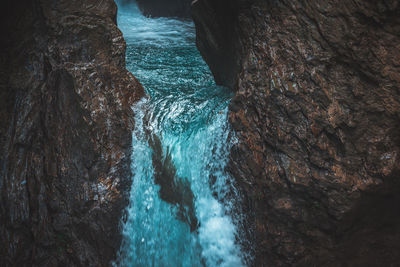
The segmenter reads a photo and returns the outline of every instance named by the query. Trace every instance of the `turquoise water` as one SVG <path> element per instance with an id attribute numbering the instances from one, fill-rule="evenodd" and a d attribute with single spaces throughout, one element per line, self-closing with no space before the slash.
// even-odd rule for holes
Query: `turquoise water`
<path id="1" fill-rule="evenodd" d="M 195 30 L 192 22 L 165 18 L 153 19 L 143 17 L 134 4 L 119 6 L 118 23 L 127 43 L 127 67 L 142 83 L 149 97 L 143 99 L 133 107 L 136 125 L 133 135 L 132 169 L 134 174 L 127 220 L 123 227 L 123 242 L 116 266 L 244 266 L 240 247 L 236 241 L 238 235 L 235 223 L 238 220 L 231 216 L 236 192 L 232 186 L 231 179 L 224 170 L 232 143 L 227 116 L 229 102 L 232 96 L 229 90 L 215 85 L 212 75 L 195 47 Z"/>

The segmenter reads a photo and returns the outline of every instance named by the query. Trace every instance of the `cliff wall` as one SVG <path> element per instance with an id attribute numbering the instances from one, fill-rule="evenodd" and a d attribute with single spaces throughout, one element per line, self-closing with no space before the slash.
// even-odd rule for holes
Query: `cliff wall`
<path id="1" fill-rule="evenodd" d="M 119 223 L 128 200 L 131 174 L 130 169 L 131 134 L 134 123 L 130 107 L 144 92 L 139 82 L 125 69 L 125 43 L 116 25 L 117 8 L 113 0 L 97 1 L 76 1 L 25 0 L 16 2 L 11 0 L 1 4 L 0 103 L 0 266 L 108 266 L 119 248 L 121 237 Z"/>
<path id="2" fill-rule="evenodd" d="M 400 161 L 400 1 L 341 1 L 329 0 L 315 1 L 199 0 L 193 3 L 193 17 L 196 22 L 198 47 L 213 72 L 217 82 L 232 88 L 236 92 L 230 107 L 230 120 L 240 143 L 232 149 L 229 169 L 236 178 L 245 197 L 244 206 L 248 213 L 249 225 L 245 227 L 253 238 L 256 266 L 394 266 L 399 260 L 400 220 L 399 187 Z"/>

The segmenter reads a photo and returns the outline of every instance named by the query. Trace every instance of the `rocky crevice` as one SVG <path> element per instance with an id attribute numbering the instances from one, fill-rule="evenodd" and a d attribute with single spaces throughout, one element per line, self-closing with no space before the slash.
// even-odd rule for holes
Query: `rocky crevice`
<path id="1" fill-rule="evenodd" d="M 230 120 L 240 142 L 233 148 L 229 169 L 236 178 L 245 196 L 244 206 L 247 211 L 254 245 L 256 266 L 382 266 L 399 262 L 398 252 L 400 209 L 398 204 L 400 160 L 400 123 L 400 80 L 399 71 L 400 1 L 267 1 L 247 0 L 225 1 L 198 0 L 193 3 L 193 17 L 196 24 L 199 49 L 212 70 L 217 82 L 230 87 L 236 92 L 230 107 Z"/>
<path id="2" fill-rule="evenodd" d="M 232 149 L 229 170 L 236 179 L 244 196 L 243 206 L 247 213 L 248 223 L 244 228 L 253 243 L 255 266 L 389 266 L 399 262 L 400 218 L 399 194 L 400 154 L 400 53 L 400 4 L 398 0 L 376 1 L 196 0 L 192 6 L 199 48 L 218 82 L 236 91 L 230 107 L 230 122 L 240 142 Z M 8 1 L 2 5 L 1 28 L 2 38 L 0 56 L 0 236 L 0 266 L 106 266 L 114 258 L 121 239 L 119 222 L 128 199 L 130 171 L 131 130 L 134 124 L 130 107 L 144 92 L 139 83 L 125 68 L 125 43 L 116 25 L 116 5 L 110 0 L 100 2 L 88 0 L 83 2 L 35 0 L 15 3 Z M 175 1 L 179 7 L 186 6 L 183 13 L 153 14 L 153 16 L 187 16 L 187 1 Z"/>
<path id="3" fill-rule="evenodd" d="M 116 25 L 116 4 L 112 1 L 87 1 L 81 2 L 36 0 L 17 2 L 8 1 L 2 4 L 1 29 L 2 36 L 0 58 L 0 128 L 1 132 L 0 147 L 1 151 L 0 200 L 0 266 L 108 266 L 118 251 L 121 239 L 119 224 L 129 197 L 130 177 L 131 132 L 134 125 L 131 105 L 144 94 L 143 89 L 139 83 L 125 68 L 125 42 Z"/>

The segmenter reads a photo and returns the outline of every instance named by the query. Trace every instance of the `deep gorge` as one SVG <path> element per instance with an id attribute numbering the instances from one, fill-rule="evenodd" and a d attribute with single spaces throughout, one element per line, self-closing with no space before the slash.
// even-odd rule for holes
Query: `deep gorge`
<path id="1" fill-rule="evenodd" d="M 26 0 L 18 3 L 7 0 L 1 10 L 0 93 L 0 266 L 360 266 L 397 266 L 399 262 L 400 218 L 400 101 L 400 4 L 398 0 L 376 1 L 197 0 L 192 2 L 181 0 L 94 1 L 90 0 L 74 1 Z"/>

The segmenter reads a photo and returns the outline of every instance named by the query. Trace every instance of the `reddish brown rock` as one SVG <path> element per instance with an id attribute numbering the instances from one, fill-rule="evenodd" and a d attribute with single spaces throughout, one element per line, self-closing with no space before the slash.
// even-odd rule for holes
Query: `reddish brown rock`
<path id="1" fill-rule="evenodd" d="M 316 1 L 198 0 L 192 6 L 197 29 L 198 47 L 213 71 L 217 82 L 232 87 L 236 93 L 230 107 L 230 120 L 240 142 L 232 149 L 230 169 L 236 178 L 245 196 L 244 204 L 248 212 L 255 252 L 255 266 L 396 266 L 400 261 L 400 179 L 400 13 L 400 1 L 338 1 L 330 0 Z"/>
<path id="2" fill-rule="evenodd" d="M 0 237 L 0 266 L 108 266 L 118 250 L 121 237 L 119 223 L 129 196 L 130 172 L 131 132 L 133 125 L 131 106 L 143 93 L 141 85 L 125 68 L 125 42 L 115 23 L 116 15 L 116 6 L 113 1 L 59 1 L 35 0 L 17 2 L 11 1 L 1 4 L 0 99 Z"/>

